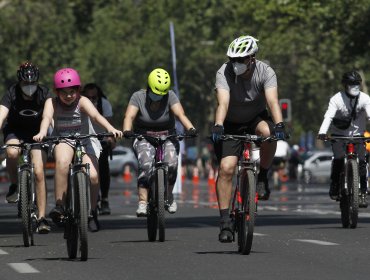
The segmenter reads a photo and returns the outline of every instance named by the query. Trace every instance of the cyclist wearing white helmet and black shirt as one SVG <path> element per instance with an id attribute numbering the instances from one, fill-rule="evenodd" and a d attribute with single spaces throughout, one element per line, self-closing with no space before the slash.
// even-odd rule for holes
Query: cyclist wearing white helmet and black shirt
<path id="1" fill-rule="evenodd" d="M 327 134 L 330 128 L 332 135 L 339 136 L 363 136 L 366 129 L 366 125 L 367 119 L 370 119 L 370 97 L 365 93 L 360 91 L 362 79 L 359 73 L 355 71 L 351 71 L 343 74 L 342 79 L 344 90 L 337 93 L 331 98 L 321 126 L 319 132 L 318 138 L 324 140 L 327 138 Z M 345 146 L 344 142 L 336 142 L 332 144 L 334 156 L 331 173 L 331 183 L 329 193 L 330 197 L 334 200 L 338 199 L 339 187 L 339 179 L 341 171 L 344 166 Z M 361 193 L 359 200 L 359 206 L 365 208 L 368 206 L 367 201 L 367 172 L 365 156 L 366 156 L 365 144 L 356 144 L 356 149 L 359 159 L 359 166 Z"/>
<path id="2" fill-rule="evenodd" d="M 48 88 L 42 85 L 38 84 L 39 74 L 39 68 L 30 62 L 24 62 L 19 68 L 17 72 L 18 82 L 9 87 L 0 104 L 0 128 L 5 123 L 3 130 L 5 144 L 17 144 L 21 142 L 32 143 L 36 142 L 32 138 L 38 131 L 40 126 L 45 102 L 51 96 Z M 44 166 L 46 159 L 46 152 L 39 147 L 34 147 L 31 152 L 32 162 L 34 165 L 34 169 L 36 181 L 36 189 L 38 212 L 38 227 L 37 229 L 39 233 L 48 233 L 51 229 L 45 217 L 46 199 L 46 189 L 44 173 Z M 18 199 L 17 186 L 17 166 L 20 149 L 9 147 L 7 150 L 7 169 L 11 184 L 6 199 L 9 203 L 16 203 Z"/>
<path id="3" fill-rule="evenodd" d="M 278 100 L 277 79 L 274 70 L 267 64 L 254 58 L 258 50 L 257 39 L 251 36 L 241 36 L 233 41 L 229 46 L 227 53 L 229 61 L 223 64 L 217 72 L 216 77 L 215 89 L 218 103 L 212 135 L 215 146 L 215 150 L 220 166 L 217 184 L 217 193 L 221 219 L 219 239 L 220 242 L 231 242 L 233 235 L 233 226 L 230 218 L 229 208 L 232 189 L 232 179 L 242 147 L 240 141 L 219 141 L 221 134 L 241 134 L 240 128 L 247 128 L 247 133 L 268 136 L 274 134 L 280 139 L 284 139 L 286 135 L 281 111 Z M 267 172 L 271 165 L 276 149 L 276 142 L 266 142 L 261 145 L 260 171 L 258 175 L 257 191 L 260 199 L 266 201 L 269 197 L 270 191 L 268 185 Z M 271 118 L 267 110 L 268 106 Z"/>

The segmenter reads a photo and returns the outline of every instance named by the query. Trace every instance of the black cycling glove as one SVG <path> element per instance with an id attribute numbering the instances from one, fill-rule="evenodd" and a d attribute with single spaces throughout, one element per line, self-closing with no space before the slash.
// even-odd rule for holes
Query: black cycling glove
<path id="1" fill-rule="evenodd" d="M 282 122 L 276 124 L 274 129 L 275 131 L 275 137 L 279 140 L 284 140 L 288 138 L 289 138 L 285 129 L 285 124 Z"/>
<path id="2" fill-rule="evenodd" d="M 187 130 L 185 134 L 188 136 L 197 136 L 198 133 L 196 129 L 194 128 L 189 128 L 191 129 Z"/>
<path id="3" fill-rule="evenodd" d="M 223 135 L 224 131 L 224 129 L 223 125 L 222 125 L 217 124 L 213 126 L 212 131 L 212 141 L 215 143 L 217 143 L 222 135 Z"/>

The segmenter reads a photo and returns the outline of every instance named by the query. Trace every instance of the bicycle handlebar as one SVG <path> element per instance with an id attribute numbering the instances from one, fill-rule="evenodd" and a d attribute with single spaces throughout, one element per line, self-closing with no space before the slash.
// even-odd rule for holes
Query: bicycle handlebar
<path id="1" fill-rule="evenodd" d="M 27 146 L 31 147 L 38 146 L 44 146 L 47 144 L 45 143 L 32 143 L 20 142 L 22 143 L 14 144 L 5 144 L 0 147 L 0 149 L 5 149 L 9 147 L 15 147 L 23 149 L 24 148 Z"/>
<path id="2" fill-rule="evenodd" d="M 363 143 L 366 142 L 370 142 L 370 137 L 356 136 L 330 136 L 323 140 L 323 141 L 327 141 L 336 142 L 342 140 L 348 140 L 343 142 Z"/>
<path id="3" fill-rule="evenodd" d="M 156 141 L 165 141 L 170 139 L 182 141 L 184 138 L 193 138 L 197 136 L 195 135 L 180 134 L 164 135 L 159 135 L 157 136 L 145 134 L 133 134 L 132 136 L 126 137 L 125 135 L 125 138 L 137 138 L 140 140 L 147 138 L 145 139 L 150 139 Z"/>
<path id="4" fill-rule="evenodd" d="M 260 135 L 251 135 L 253 134 L 237 135 L 225 134 L 220 136 L 220 140 L 224 141 L 229 140 L 238 140 L 246 142 L 262 143 L 263 142 L 269 141 L 270 142 L 276 141 L 280 140 L 278 139 L 274 136 L 269 136 L 265 137 Z"/>

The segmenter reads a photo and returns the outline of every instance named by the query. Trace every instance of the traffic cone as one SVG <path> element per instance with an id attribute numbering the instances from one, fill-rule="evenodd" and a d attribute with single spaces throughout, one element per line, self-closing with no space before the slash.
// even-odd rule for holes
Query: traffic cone
<path id="1" fill-rule="evenodd" d="M 194 167 L 193 170 L 193 179 L 192 177 L 193 183 L 199 183 L 199 171 L 198 167 Z"/>
<path id="2" fill-rule="evenodd" d="M 183 166 L 181 169 L 181 178 L 182 182 L 184 182 L 186 177 L 186 167 Z"/>
<path id="3" fill-rule="evenodd" d="M 125 167 L 124 172 L 122 176 L 123 181 L 127 183 L 131 182 L 132 180 L 132 176 L 130 171 L 130 167 L 128 165 L 126 166 Z"/>
<path id="4" fill-rule="evenodd" d="M 208 185 L 210 186 L 214 186 L 216 182 L 215 179 L 214 172 L 213 168 L 210 168 L 208 178 Z"/>

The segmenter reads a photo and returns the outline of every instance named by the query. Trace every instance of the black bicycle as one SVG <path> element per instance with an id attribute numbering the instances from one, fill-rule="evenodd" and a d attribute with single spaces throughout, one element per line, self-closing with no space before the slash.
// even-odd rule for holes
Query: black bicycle
<path id="1" fill-rule="evenodd" d="M 138 138 L 138 140 L 146 139 L 149 142 L 155 147 L 156 153 L 154 159 L 153 182 L 149 188 L 148 197 L 147 226 L 148 240 L 152 242 L 156 240 L 158 230 L 158 239 L 161 243 L 165 241 L 165 209 L 170 206 L 168 198 L 168 162 L 164 162 L 164 145 L 167 140 L 176 140 L 180 141 L 186 138 L 191 138 L 196 136 L 184 135 L 160 135 L 156 136 L 152 135 L 135 134 L 129 138 Z"/>
<path id="2" fill-rule="evenodd" d="M 17 191 L 18 193 L 18 214 L 21 218 L 22 222 L 23 239 L 24 247 L 34 246 L 34 239 L 33 234 L 37 226 L 37 217 L 38 211 L 36 202 L 35 185 L 34 165 L 32 164 L 31 155 L 30 155 L 32 147 L 41 147 L 46 145 L 43 143 L 25 143 L 24 142 L 17 144 L 6 144 L 1 147 L 1 149 L 5 149 L 8 147 L 20 148 L 21 152 L 18 161 L 17 173 L 18 179 Z"/>
<path id="3" fill-rule="evenodd" d="M 86 261 L 88 258 L 88 219 L 91 212 L 90 197 L 90 166 L 88 163 L 84 164 L 82 160 L 84 154 L 82 140 L 84 139 L 96 137 L 100 140 L 106 137 L 113 137 L 113 134 L 109 133 L 103 133 L 99 134 L 87 134 L 83 135 L 77 134 L 73 134 L 65 136 L 54 136 L 46 137 L 43 141 L 54 143 L 52 144 L 66 143 L 73 147 L 74 151 L 74 155 L 73 160 L 69 167 L 68 183 L 65 207 L 65 214 L 61 223 L 64 223 L 64 237 L 67 242 L 67 250 L 69 258 L 73 259 L 77 257 L 78 245 L 80 241 L 80 257 L 81 261 Z"/>
<path id="4" fill-rule="evenodd" d="M 257 162 L 252 157 L 252 152 L 256 147 L 258 145 L 265 141 L 276 141 L 275 137 L 268 137 L 247 134 L 243 135 L 222 135 L 220 140 L 224 141 L 233 140 L 238 140 L 242 142 L 243 146 L 243 151 L 238 161 L 237 168 L 237 176 L 236 185 L 234 190 L 231 208 L 231 216 L 234 226 L 234 230 L 237 234 L 238 252 L 244 255 L 249 255 L 252 247 L 254 228 L 257 211 L 258 197 L 256 190 Z M 235 241 L 235 234 L 233 237 L 233 241 Z"/>
<path id="5" fill-rule="evenodd" d="M 359 202 L 360 188 L 359 171 L 359 167 L 358 156 L 355 150 L 355 144 L 363 144 L 370 141 L 370 137 L 355 137 L 335 136 L 331 136 L 326 139 L 327 141 L 336 142 L 343 142 L 346 146 L 344 162 L 344 167 L 340 175 L 339 188 L 339 193 L 337 201 L 341 202 L 340 203 L 341 216 L 342 226 L 345 228 L 356 228 L 358 222 Z"/>

